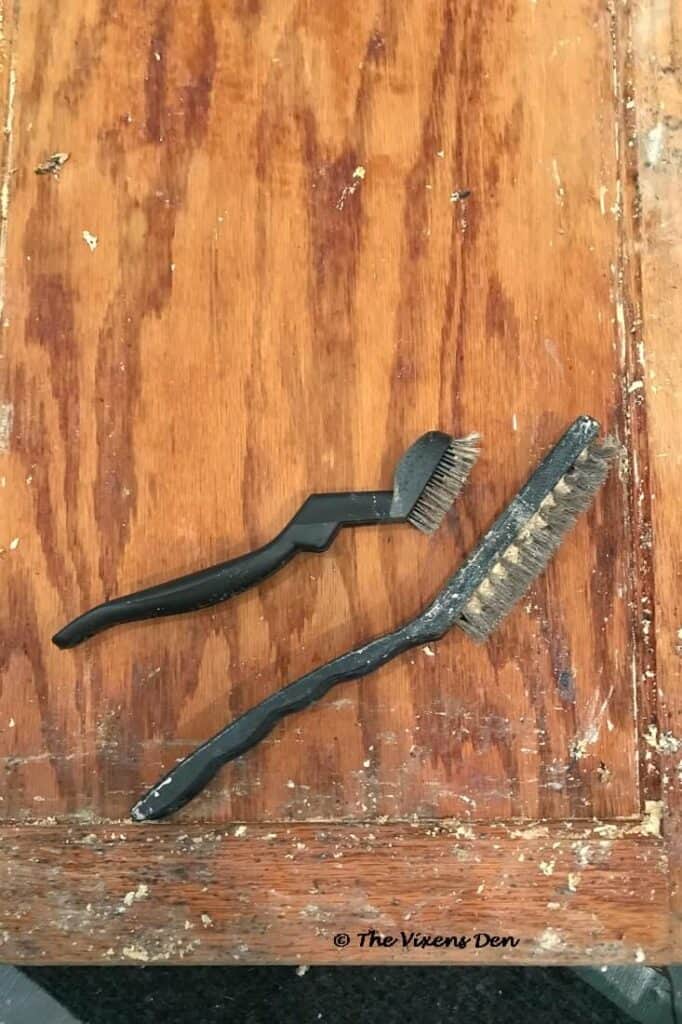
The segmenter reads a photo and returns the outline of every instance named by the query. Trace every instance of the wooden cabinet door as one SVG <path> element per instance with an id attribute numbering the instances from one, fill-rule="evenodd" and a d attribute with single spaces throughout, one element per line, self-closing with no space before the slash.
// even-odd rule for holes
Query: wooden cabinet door
<path id="1" fill-rule="evenodd" d="M 496 962 L 657 961 L 674 958 L 676 754 L 679 535 L 674 513 L 676 348 L 674 190 L 676 93 L 662 7 L 542 2 L 181 2 L 48 4 L 4 9 L 0 411 L 2 633 L 0 833 L 6 877 L 0 952 L 13 962 Z M 569 422 L 587 411 L 624 445 L 620 465 L 545 572 L 485 646 L 454 632 L 291 717 L 257 748 L 225 768 L 202 795 L 166 824 L 132 825 L 128 810 L 152 782 L 223 723 L 327 658 L 396 625 L 423 607 Z M 390 487 L 397 459 L 418 434 L 429 429 L 482 433 L 483 451 L 460 501 L 432 538 L 404 526 L 345 530 L 326 555 L 300 555 L 278 575 L 234 601 L 199 613 L 118 628 L 64 653 L 49 643 L 56 628 L 96 602 L 242 553 L 274 536 L 310 492 Z M 411 933 L 467 939 L 420 946 Z"/>

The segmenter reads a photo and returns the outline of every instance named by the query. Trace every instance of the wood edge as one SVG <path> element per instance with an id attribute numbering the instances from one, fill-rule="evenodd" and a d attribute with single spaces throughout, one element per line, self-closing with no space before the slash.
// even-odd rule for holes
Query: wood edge
<path id="1" fill-rule="evenodd" d="M 0 148 L 0 327 L 4 319 L 9 210 L 13 169 L 12 165 L 16 76 L 16 70 L 14 60 L 14 44 L 18 14 L 17 0 L 0 0 L 0 113 L 2 129 Z"/>
<path id="2" fill-rule="evenodd" d="M 679 195 L 682 112 L 682 81 L 679 50 L 679 13 L 673 0 L 634 0 L 631 21 L 631 72 L 633 87 L 632 153 L 637 162 L 638 258 L 641 286 L 643 333 L 641 339 L 641 402 L 646 401 L 648 426 L 647 438 L 650 473 L 648 488 L 651 503 L 652 559 L 655 576 L 655 596 L 650 629 L 655 641 L 655 666 L 651 681 L 658 709 L 648 743 L 649 765 L 646 770 L 660 773 L 666 837 L 670 858 L 671 942 L 678 955 L 682 944 L 682 796 L 680 788 L 682 765 L 682 645 L 679 559 L 682 555 L 682 522 L 675 499 L 680 487 L 680 458 L 676 427 L 682 416 L 680 329 L 682 325 L 682 302 L 679 289 L 679 268 L 682 261 L 682 206 Z"/>
<path id="3" fill-rule="evenodd" d="M 628 495 L 630 634 L 633 654 L 632 683 L 635 695 L 636 748 L 638 752 L 638 777 L 641 802 L 661 799 L 660 752 L 648 746 L 644 739 L 653 724 L 658 722 L 658 694 L 656 686 L 656 647 L 654 621 L 655 593 L 655 576 L 652 546 L 652 514 L 648 406 L 640 382 L 645 372 L 642 351 L 644 328 L 638 149 L 631 144 L 636 132 L 634 98 L 634 9 L 629 3 L 610 6 L 612 47 L 612 78 L 616 132 L 615 150 L 618 191 L 614 210 L 618 221 L 618 238 L 613 284 L 615 308 L 615 342 L 620 352 L 623 421 L 621 425 L 628 453 Z"/>
<path id="4" fill-rule="evenodd" d="M 670 962 L 672 954 L 669 931 L 668 859 L 655 810 L 641 822 L 523 822 L 475 826 L 454 822 L 331 825 L 326 823 L 244 824 L 222 828 L 120 825 L 68 828 L 52 825 L 0 828 L 6 898 L 0 912 L 0 959 L 10 963 L 149 964 L 541 964 Z M 463 948 L 403 948 L 401 932 L 470 938 Z M 475 947 L 475 934 L 518 938 L 518 946 Z M 371 931 L 397 940 L 395 946 L 360 946 L 360 935 Z M 347 947 L 335 945 L 335 934 L 350 936 Z"/>

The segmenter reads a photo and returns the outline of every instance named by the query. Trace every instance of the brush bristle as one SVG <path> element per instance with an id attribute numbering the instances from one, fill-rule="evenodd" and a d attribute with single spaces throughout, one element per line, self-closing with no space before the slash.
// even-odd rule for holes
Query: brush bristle
<path id="1" fill-rule="evenodd" d="M 407 520 L 423 533 L 430 534 L 437 530 L 445 515 L 460 492 L 478 455 L 480 435 L 472 434 L 463 438 L 453 439 L 445 451 L 411 511 Z"/>
<path id="2" fill-rule="evenodd" d="M 595 441 L 586 447 L 571 468 L 544 499 L 533 516 L 528 519 L 511 544 L 497 559 L 462 611 L 458 625 L 477 641 L 484 641 L 524 594 L 534 580 L 544 569 L 566 533 L 574 524 L 581 513 L 588 508 L 607 475 L 610 464 L 620 449 L 614 438 L 606 438 L 603 442 Z"/>

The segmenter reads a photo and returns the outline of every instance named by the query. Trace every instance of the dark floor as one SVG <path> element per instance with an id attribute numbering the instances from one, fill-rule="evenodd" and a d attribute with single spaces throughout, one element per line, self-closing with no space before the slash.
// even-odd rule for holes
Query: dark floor
<path id="1" fill-rule="evenodd" d="M 223 1024 L 228 1020 L 248 1024 L 339 1022 L 390 1024 L 395 1021 L 431 1024 L 452 1024 L 456 1021 L 504 1024 L 573 1024 L 632 1024 L 629 1017 L 568 968 L 470 968 L 430 967 L 360 968 L 311 968 L 300 977 L 294 967 L 138 968 L 47 968 L 30 969 L 25 972 L 70 1010 L 84 1024 Z"/>

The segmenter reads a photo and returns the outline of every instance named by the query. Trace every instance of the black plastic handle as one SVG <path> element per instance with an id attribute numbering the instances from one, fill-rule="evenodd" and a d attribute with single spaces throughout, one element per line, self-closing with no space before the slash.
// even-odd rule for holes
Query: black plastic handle
<path id="1" fill-rule="evenodd" d="M 299 551 L 324 551 L 331 543 L 340 527 L 346 523 L 361 524 L 389 519 L 392 492 L 345 492 L 337 494 L 311 495 L 285 529 L 269 543 L 251 552 L 209 568 L 100 604 L 70 622 L 53 636 L 53 642 L 62 649 L 74 647 L 88 638 L 115 625 L 193 611 L 220 603 L 260 582 L 282 567 Z"/>
<path id="2" fill-rule="evenodd" d="M 274 693 L 242 715 L 191 753 L 144 795 L 131 811 L 132 818 L 139 821 L 164 818 L 185 805 L 204 788 L 222 766 L 258 744 L 284 717 L 311 705 L 322 697 L 336 684 L 367 675 L 408 649 L 435 637 L 432 625 L 420 617 L 391 633 L 378 637 L 365 645 L 343 654 Z"/>
<path id="3" fill-rule="evenodd" d="M 75 646 L 90 637 L 115 625 L 152 618 L 172 615 L 198 609 L 219 603 L 261 581 L 288 562 L 298 550 L 297 545 L 285 531 L 271 542 L 250 553 L 207 569 L 103 603 L 86 612 L 62 628 L 53 638 L 53 642 L 62 649 Z"/>

